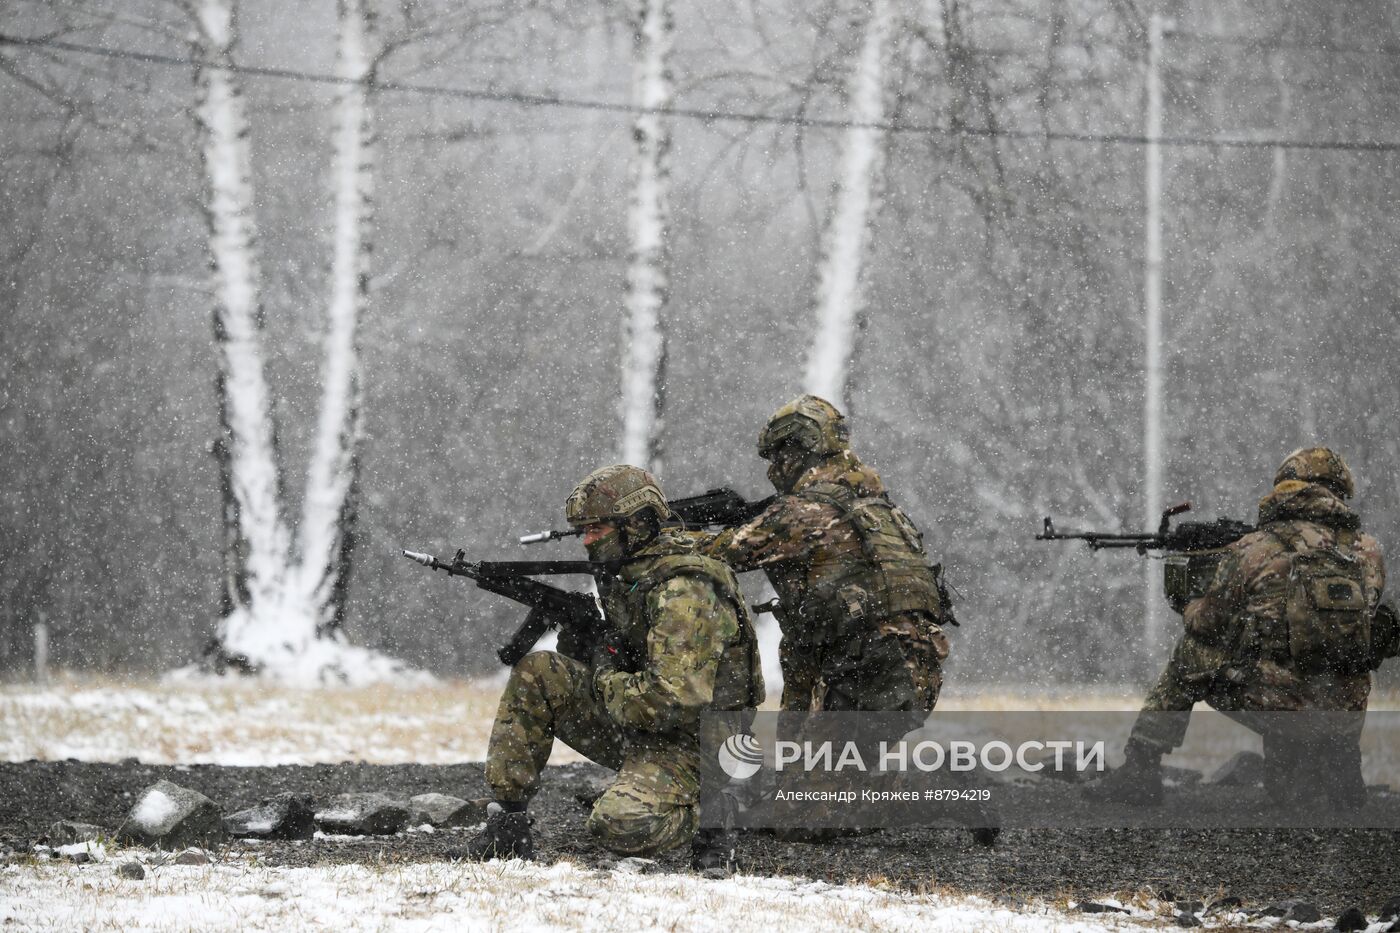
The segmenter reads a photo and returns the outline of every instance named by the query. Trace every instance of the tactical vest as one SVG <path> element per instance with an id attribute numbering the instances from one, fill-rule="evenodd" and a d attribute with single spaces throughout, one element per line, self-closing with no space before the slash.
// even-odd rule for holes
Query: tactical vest
<path id="1" fill-rule="evenodd" d="M 1271 529 L 1270 533 L 1285 547 L 1288 569 L 1284 579 L 1283 624 L 1282 636 L 1286 630 L 1287 656 L 1298 671 L 1305 674 L 1330 673 L 1345 675 L 1361 673 L 1370 669 L 1372 611 L 1366 595 L 1363 562 L 1354 555 L 1356 531 L 1337 530 L 1334 543 L 1318 547 L 1308 546 L 1299 534 Z"/>
<path id="2" fill-rule="evenodd" d="M 945 620 L 945 600 L 941 593 L 937 569 L 929 565 L 919 530 L 885 494 L 861 498 L 852 488 L 837 483 L 819 482 L 797 491 L 797 497 L 831 506 L 851 530 L 853 541 L 823 541 L 802 560 L 773 569 L 769 575 L 779 597 L 779 616 L 785 640 L 796 646 L 822 647 L 839 646 L 874 630 L 878 622 L 903 613 L 924 613 L 937 623 Z"/>
<path id="3" fill-rule="evenodd" d="M 658 586 L 678 576 L 694 576 L 707 581 L 733 609 L 739 626 L 736 638 L 724 647 L 715 675 L 713 698 L 709 709 L 725 711 L 756 708 L 765 698 L 757 641 L 746 604 L 734 573 L 724 562 L 696 554 L 676 553 L 624 565 L 616 582 L 603 592 L 603 604 L 606 617 L 619 633 L 635 657 L 645 658 L 649 623 L 646 610 L 647 596 Z"/>

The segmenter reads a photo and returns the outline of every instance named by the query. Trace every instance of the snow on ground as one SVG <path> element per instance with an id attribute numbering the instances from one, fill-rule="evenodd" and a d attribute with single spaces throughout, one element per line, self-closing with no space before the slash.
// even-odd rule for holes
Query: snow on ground
<path id="1" fill-rule="evenodd" d="M 132 756 L 148 764 L 210 764 L 245 766 L 344 762 L 444 764 L 484 760 L 492 720 L 505 677 L 411 687 L 385 685 L 308 689 L 236 679 L 160 682 L 64 677 L 46 685 L 0 685 L 0 761 L 47 760 L 118 761 Z M 1048 698 L 1028 699 L 1025 692 L 964 693 L 945 697 L 939 709 L 1034 709 Z M 1124 692 L 1051 699 L 1054 709 L 1132 709 L 1132 699 Z M 551 763 L 581 760 L 569 748 L 557 744 Z"/>
<path id="2" fill-rule="evenodd" d="M 672 929 L 729 931 L 786 929 L 861 930 L 1095 931 L 1160 927 L 1163 915 L 1154 904 L 1132 904 L 1132 915 L 1080 914 L 1059 903 L 1032 902 L 1015 909 L 947 891 L 918 894 L 783 878 L 743 877 L 713 881 L 686 874 L 648 874 L 625 870 L 596 871 L 565 863 L 546 865 L 512 862 L 481 865 L 431 862 L 288 868 L 262 865 L 253 846 L 212 866 L 176 866 L 149 850 L 117 849 L 83 866 L 63 860 L 13 859 L 0 865 L 0 925 L 7 929 L 280 930 L 314 926 L 344 930 L 571 929 Z M 146 763 L 256 765 L 351 761 L 449 763 L 482 759 L 502 681 L 440 683 L 428 688 L 377 687 L 307 690 L 239 681 L 161 684 L 64 678 L 48 686 L 0 686 L 0 760 L 20 761 L 32 758 L 113 761 L 134 756 Z M 949 694 L 940 709 L 1131 709 L 1135 699 L 1128 691 L 1054 697 L 1031 690 Z M 147 864 L 145 880 L 121 879 L 115 870 L 134 856 Z M 554 761 L 576 760 L 574 753 L 557 745 Z M 1210 920 L 1243 926 L 1241 915 Z"/>
<path id="3" fill-rule="evenodd" d="M 307 689 L 235 679 L 167 682 L 61 678 L 48 685 L 0 685 L 0 761 L 47 760 L 118 761 L 132 756 L 148 764 L 209 764 L 244 766 L 345 762 L 445 764 L 484 760 L 491 723 L 504 682 L 503 676 L 473 682 L 449 681 L 414 687 L 385 685 Z M 949 690 L 940 698 L 939 712 L 1033 710 L 1063 712 L 1135 709 L 1140 699 L 1127 689 L 1041 691 L 1029 688 L 1005 688 L 987 691 Z M 1209 758 L 1193 759 L 1193 747 L 1220 756 L 1219 741 L 1203 718 L 1173 762 L 1186 767 L 1209 765 Z M 1400 773 L 1400 746 L 1391 748 L 1372 735 L 1367 749 L 1377 774 Z M 1371 708 L 1397 709 L 1400 700 L 1393 692 L 1375 693 Z M 572 750 L 557 743 L 551 764 L 581 760 Z"/>
<path id="4" fill-rule="evenodd" d="M 566 862 L 545 866 L 515 861 L 480 864 L 429 863 L 334 866 L 321 868 L 270 868 L 249 855 L 207 866 L 158 865 L 159 855 L 145 850 L 123 850 L 99 864 L 75 865 L 50 860 L 0 868 L 0 923 L 6 930 L 111 929 L 147 931 L 225 929 L 280 931 L 313 927 L 340 930 L 684 930 L 730 933 L 791 929 L 920 931 L 1088 931 L 1138 930 L 1158 915 L 1134 907 L 1132 916 L 1074 915 L 1049 904 L 1031 904 L 1016 912 L 982 899 L 941 893 L 912 895 L 863 886 L 834 886 L 822 882 L 743 876 L 716 881 L 688 875 L 638 874 L 630 860 L 614 870 L 588 870 Z M 116 867 L 134 852 L 147 864 L 145 880 L 119 878 Z"/>
<path id="5" fill-rule="evenodd" d="M 243 766 L 359 761 L 377 764 L 407 763 L 441 764 L 483 760 L 501 683 L 444 682 L 428 687 L 405 688 L 382 685 L 358 688 L 303 689 L 244 681 L 172 683 L 66 680 L 43 687 L 20 685 L 0 686 L 0 761 L 49 760 L 117 761 L 131 756 L 150 764 L 213 764 Z M 578 759 L 575 754 L 560 745 L 555 763 Z"/>

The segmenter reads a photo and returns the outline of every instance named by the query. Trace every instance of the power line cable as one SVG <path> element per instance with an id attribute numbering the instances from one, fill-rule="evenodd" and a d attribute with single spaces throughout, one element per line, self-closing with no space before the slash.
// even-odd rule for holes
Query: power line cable
<path id="1" fill-rule="evenodd" d="M 1185 40 L 1193 43 L 1247 48 L 1259 51 L 1311 51 L 1332 54 L 1393 56 L 1400 55 L 1400 46 L 1390 45 L 1367 47 L 1330 43 L 1312 44 L 1253 38 L 1241 35 L 1214 33 L 1198 33 L 1186 31 L 1173 30 L 1166 33 L 1167 40 Z"/>
<path id="2" fill-rule="evenodd" d="M 446 97 L 512 105 L 596 111 L 630 115 L 657 115 L 706 123 L 725 122 L 840 130 L 870 129 L 902 135 L 955 136 L 985 139 L 1003 138 L 1058 143 L 1143 146 L 1153 142 L 1175 148 L 1273 149 L 1381 153 L 1400 152 L 1400 141 L 1364 139 L 1304 139 L 1218 136 L 1212 137 L 1176 135 L 1154 139 L 1140 134 L 1026 130 L 886 122 L 864 122 L 839 119 L 686 107 L 659 108 L 551 94 L 489 90 L 375 80 L 372 86 L 377 91 Z M 23 38 L 0 34 L 0 45 L 47 48 L 168 67 L 203 67 L 242 75 L 335 86 L 361 83 L 354 79 L 282 68 L 203 62 L 187 57 L 97 47 L 40 37 Z"/>

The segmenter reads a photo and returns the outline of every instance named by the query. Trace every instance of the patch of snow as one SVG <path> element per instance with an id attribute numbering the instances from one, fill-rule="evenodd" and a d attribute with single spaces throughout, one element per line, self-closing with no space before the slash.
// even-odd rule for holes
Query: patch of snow
<path id="1" fill-rule="evenodd" d="M 251 855 L 232 854 L 216 868 L 161 865 L 139 889 L 122 883 L 113 871 L 56 862 L 7 867 L 0 875 L 0 925 L 13 924 L 16 928 L 186 930 L 195 916 L 201 927 L 259 931 L 314 927 L 340 930 L 565 929 L 681 929 L 718 933 L 796 929 L 918 931 L 1054 931 L 1092 933 L 1160 928 L 1160 917 L 1147 921 L 1126 915 L 1075 917 L 1042 902 L 1013 910 L 978 897 L 907 893 L 857 885 L 832 885 L 800 879 L 741 876 L 715 881 L 688 874 L 648 874 L 584 869 L 567 862 L 545 865 L 515 860 L 475 864 L 437 862 L 292 868 L 263 866 Z"/>
<path id="2" fill-rule="evenodd" d="M 178 804 L 162 791 L 153 789 L 140 800 L 130 816 L 130 821 L 143 830 L 149 832 L 159 829 L 179 808 Z"/>
<path id="3" fill-rule="evenodd" d="M 58 847 L 55 851 L 60 855 L 70 857 L 77 855 L 85 855 L 93 862 L 102 862 L 106 860 L 106 850 L 103 844 L 92 841 L 84 841 Z"/>
<path id="4" fill-rule="evenodd" d="M 254 766 L 359 761 L 381 764 L 410 762 L 444 764 L 483 760 L 501 686 L 454 683 L 437 683 L 430 688 L 390 688 L 384 685 L 309 689 L 272 684 L 259 680 L 213 679 L 161 684 L 135 683 L 124 685 L 63 680 L 50 687 L 0 684 L 0 718 L 8 727 L 0 732 L 0 761 L 51 760 L 116 761 L 133 756 L 146 764 Z M 580 760 L 561 744 L 555 762 Z"/>

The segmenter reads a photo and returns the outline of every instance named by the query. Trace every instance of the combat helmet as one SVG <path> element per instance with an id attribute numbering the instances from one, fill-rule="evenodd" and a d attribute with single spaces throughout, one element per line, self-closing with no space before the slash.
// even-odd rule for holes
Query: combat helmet
<path id="1" fill-rule="evenodd" d="M 1274 478 L 1275 485 L 1288 480 L 1295 480 L 1322 485 L 1343 499 L 1354 496 L 1355 488 L 1352 474 L 1341 455 L 1326 447 L 1299 448 L 1286 457 L 1280 466 Z"/>
<path id="2" fill-rule="evenodd" d="M 782 406 L 769 418 L 758 439 L 758 453 L 762 459 L 772 460 L 780 448 L 792 445 L 809 455 L 823 457 L 849 448 L 849 430 L 844 417 L 830 402 L 807 393 Z"/>
<path id="3" fill-rule="evenodd" d="M 645 470 L 631 465 L 620 464 L 604 467 L 592 472 L 577 485 L 566 502 L 566 518 L 571 526 L 578 527 L 599 522 L 612 521 L 626 523 L 641 516 L 645 510 L 651 509 L 657 521 L 669 518 L 672 513 L 655 477 Z"/>

